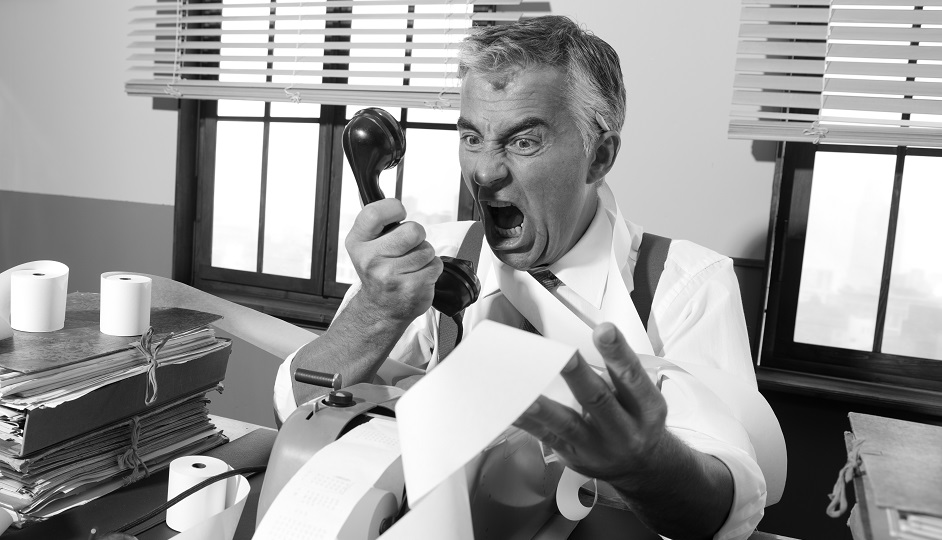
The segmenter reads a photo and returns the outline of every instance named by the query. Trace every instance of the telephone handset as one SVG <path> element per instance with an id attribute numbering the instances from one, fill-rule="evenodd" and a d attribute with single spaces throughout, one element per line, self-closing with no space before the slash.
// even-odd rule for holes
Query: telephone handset
<path id="1" fill-rule="evenodd" d="M 406 143 L 404 133 L 399 123 L 385 110 L 378 108 L 367 108 L 357 112 L 346 125 L 342 135 L 342 145 L 358 186 L 361 199 L 364 205 L 386 198 L 379 185 L 379 176 L 382 171 L 398 165 L 405 153 Z M 436 284 L 432 306 L 448 317 L 453 317 L 477 300 L 480 290 L 480 284 L 473 265 L 470 261 L 443 256 L 444 269 Z M 384 227 L 382 235 L 396 227 L 398 222 Z"/>

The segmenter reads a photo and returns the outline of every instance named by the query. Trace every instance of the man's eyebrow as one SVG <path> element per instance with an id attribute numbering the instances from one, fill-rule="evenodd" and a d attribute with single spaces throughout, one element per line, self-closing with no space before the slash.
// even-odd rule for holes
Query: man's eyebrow
<path id="1" fill-rule="evenodd" d="M 541 118 L 537 117 L 527 117 L 504 130 L 498 135 L 498 139 L 503 139 L 513 134 L 537 127 L 549 126 L 547 122 Z M 463 117 L 459 117 L 456 124 L 459 129 L 474 131 L 479 132 L 472 122 Z"/>
<path id="2" fill-rule="evenodd" d="M 456 123 L 457 128 L 460 129 L 468 130 L 477 132 L 478 131 L 472 122 L 463 117 L 459 117 Z"/>

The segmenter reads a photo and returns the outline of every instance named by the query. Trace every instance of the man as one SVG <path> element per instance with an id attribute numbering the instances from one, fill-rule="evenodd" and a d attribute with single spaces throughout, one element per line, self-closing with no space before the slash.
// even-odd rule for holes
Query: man
<path id="1" fill-rule="evenodd" d="M 533 326 L 522 314 L 530 303 L 546 306 L 536 323 L 551 321 L 537 331 L 552 339 L 566 340 L 552 324 L 553 317 L 567 317 L 593 328 L 594 348 L 580 348 L 583 357 L 597 356 L 596 371 L 580 358 L 565 367 L 563 375 L 584 410 L 582 414 L 541 397 L 516 423 L 551 447 L 574 470 L 611 483 L 634 512 L 655 531 L 671 538 L 746 538 L 762 516 L 767 488 L 748 435 L 712 401 L 679 378 L 657 389 L 634 351 L 721 369 L 738 383 L 756 387 L 738 289 L 730 260 L 689 242 L 672 242 L 646 332 L 629 297 L 642 229 L 623 219 L 604 180 L 618 155 L 626 98 L 617 54 L 610 46 L 563 17 L 542 17 L 511 25 L 491 27 L 466 39 L 460 58 L 462 85 L 459 153 L 463 179 L 480 208 L 487 241 L 478 271 L 483 284 L 480 300 L 465 311 L 465 333 L 484 318 L 527 329 Z M 372 380 L 384 362 L 431 368 L 438 362 L 436 315 L 431 308 L 434 283 L 443 269 L 438 255 L 454 255 L 460 240 L 445 227 L 426 229 L 411 221 L 382 236 L 382 227 L 407 217 L 399 200 L 387 199 L 364 207 L 345 242 L 361 282 L 352 286 L 329 330 L 285 361 L 276 380 L 275 405 L 282 419 L 317 390 L 291 383 L 290 374 L 299 367 L 342 373 L 345 384 Z M 535 292 L 529 270 L 549 268 L 562 284 Z"/>

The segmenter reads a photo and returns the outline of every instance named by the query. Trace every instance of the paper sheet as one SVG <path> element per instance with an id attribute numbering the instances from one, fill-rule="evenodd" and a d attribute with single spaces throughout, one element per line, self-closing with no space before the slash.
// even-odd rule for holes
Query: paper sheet
<path id="1" fill-rule="evenodd" d="M 446 528 L 446 520 L 470 515 L 466 483 L 463 499 L 453 493 L 464 480 L 464 468 L 510 426 L 535 400 L 552 386 L 557 390 L 547 397 L 563 402 L 573 402 L 572 394 L 565 385 L 551 385 L 558 379 L 561 369 L 577 352 L 574 347 L 550 341 L 530 333 L 486 320 L 477 326 L 452 353 L 447 360 L 413 386 L 398 402 L 396 407 L 406 485 L 412 507 L 406 518 L 413 522 L 421 518 L 409 516 L 414 512 L 431 522 L 423 526 Z M 473 538 L 473 530 L 456 530 L 454 538 Z M 391 533 L 401 527 L 411 531 L 412 525 L 396 525 Z M 448 509 L 432 513 L 426 506 Z M 398 531 L 392 538 L 409 538 Z M 439 537 L 418 535 L 413 537 Z"/>
<path id="2" fill-rule="evenodd" d="M 577 352 L 574 347 L 550 341 L 530 333 L 485 320 L 478 325 L 452 353 L 447 360 L 419 381 L 398 402 L 396 408 L 403 458 L 403 465 L 410 501 L 416 503 L 483 450 L 523 413 L 559 374 L 562 368 Z"/>

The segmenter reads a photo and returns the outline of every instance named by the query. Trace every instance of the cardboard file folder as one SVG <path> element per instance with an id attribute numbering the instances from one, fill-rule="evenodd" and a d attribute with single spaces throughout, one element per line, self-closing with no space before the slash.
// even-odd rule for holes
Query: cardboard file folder
<path id="1" fill-rule="evenodd" d="M 181 364 L 162 366 L 156 370 L 158 392 L 156 401 L 148 407 L 144 403 L 147 380 L 146 372 L 105 386 L 82 397 L 53 408 L 38 408 L 27 412 L 22 449 L 14 455 L 21 456 L 28 455 L 52 445 L 157 407 L 186 395 L 194 394 L 201 390 L 210 390 L 224 379 L 231 347 L 227 346 L 204 356 Z"/>
<path id="2" fill-rule="evenodd" d="M 106 425 L 157 407 L 184 396 L 211 389 L 224 379 L 231 346 L 228 340 L 217 339 L 216 343 L 225 343 L 224 347 L 184 362 L 161 365 L 156 369 L 157 399 L 149 407 L 144 404 L 147 387 L 147 373 L 142 373 L 107 384 L 80 397 L 60 403 L 54 407 L 44 407 L 42 403 L 26 408 L 21 445 L 18 441 L 0 441 L 0 451 L 9 456 L 24 456 Z M 116 354 L 132 352 L 139 355 L 144 363 L 144 355 L 133 350 L 137 337 L 117 337 L 104 334 L 99 331 L 100 305 L 98 293 L 70 293 L 67 298 L 65 326 L 62 330 L 44 333 L 14 332 L 13 337 L 0 341 L 0 368 L 7 375 L 38 380 L 58 370 L 97 365 L 107 371 Z M 222 317 L 215 314 L 173 307 L 157 307 L 151 309 L 151 322 L 154 332 L 155 343 L 171 333 L 179 335 L 205 327 Z M 17 408 L 2 398 L 0 404 Z"/>

